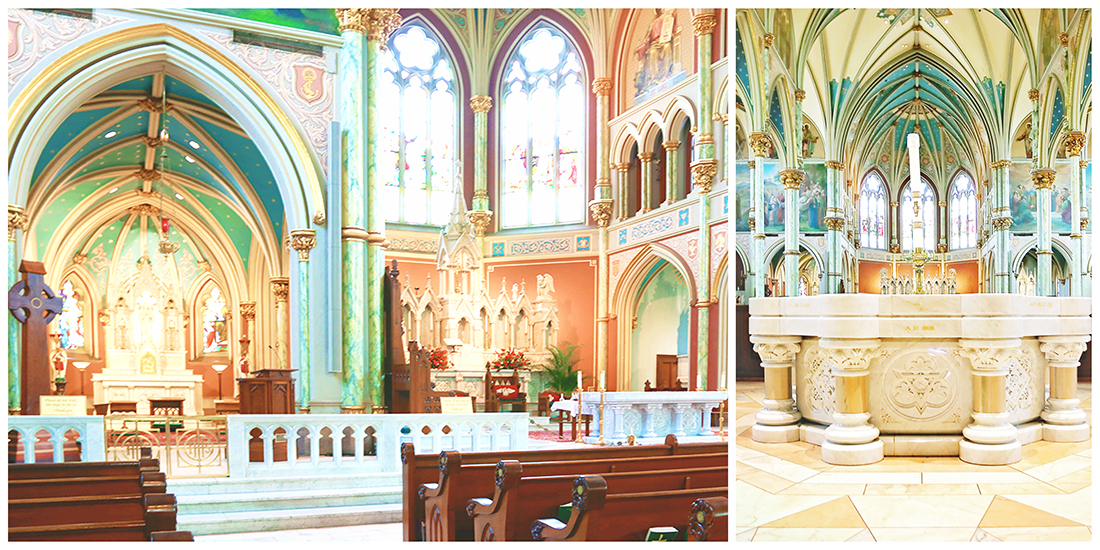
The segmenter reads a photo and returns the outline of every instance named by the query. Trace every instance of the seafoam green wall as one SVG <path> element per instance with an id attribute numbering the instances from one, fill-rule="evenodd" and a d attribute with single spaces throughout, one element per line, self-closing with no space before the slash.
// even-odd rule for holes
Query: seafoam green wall
<path id="1" fill-rule="evenodd" d="M 687 355 L 690 332 L 690 310 L 687 286 L 679 271 L 666 262 L 661 261 L 650 270 L 643 281 L 636 311 L 637 325 L 633 332 L 630 391 L 642 391 L 646 379 L 655 382 L 656 354 Z"/>

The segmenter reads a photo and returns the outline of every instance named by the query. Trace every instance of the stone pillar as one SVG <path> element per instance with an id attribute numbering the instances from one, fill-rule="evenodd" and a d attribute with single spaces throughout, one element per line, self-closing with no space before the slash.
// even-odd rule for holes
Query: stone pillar
<path id="1" fill-rule="evenodd" d="M 1081 152 L 1086 142 L 1086 137 L 1084 133 L 1079 131 L 1073 131 L 1066 134 L 1064 140 L 1071 167 L 1071 209 L 1072 213 L 1071 230 L 1071 255 L 1069 268 L 1071 275 L 1070 296 L 1083 296 L 1083 261 L 1082 232 L 1080 228 L 1081 214 L 1081 206 L 1083 198 L 1083 179 L 1079 169 Z"/>
<path id="2" fill-rule="evenodd" d="M 960 442 L 960 459 L 968 463 L 984 465 L 1003 465 L 1018 462 L 1021 458 L 1021 445 L 1017 438 L 1017 428 L 1009 422 L 1009 415 L 1006 402 L 1006 380 L 1011 361 L 1018 361 L 1021 343 L 1019 338 L 982 340 L 960 340 L 957 354 L 968 358 L 971 364 L 973 400 L 972 411 L 973 422 L 963 429 L 964 440 Z"/>
<path id="3" fill-rule="evenodd" d="M 271 290 L 275 297 L 276 336 L 274 349 L 276 358 L 275 369 L 289 369 L 289 348 L 288 344 L 289 330 L 288 304 L 289 294 L 289 277 L 275 277 L 270 279 Z"/>
<path id="4" fill-rule="evenodd" d="M 250 352 L 250 347 L 251 339 L 249 333 L 256 314 L 256 301 L 239 302 L 239 309 L 241 317 L 241 337 L 239 338 L 240 352 L 237 371 L 242 374 L 252 372 L 252 364 Z M 234 394 L 238 393 L 236 390 L 237 384 L 234 378 Z"/>
<path id="5" fill-rule="evenodd" d="M 1087 441 L 1090 436 L 1090 428 L 1086 421 L 1088 415 L 1078 407 L 1080 400 L 1077 396 L 1077 371 L 1081 354 L 1085 351 L 1089 336 L 1050 336 L 1039 338 L 1041 350 L 1047 358 L 1049 369 L 1049 396 L 1040 417 L 1045 421 L 1043 428 L 1043 440 L 1058 442 L 1074 442 Z"/>
<path id="6" fill-rule="evenodd" d="M 1012 219 L 1008 204 L 1009 187 L 1008 176 L 1008 169 L 1011 163 L 1008 158 L 992 163 L 993 173 L 992 177 L 994 183 L 991 187 L 994 198 L 994 209 L 991 216 L 994 229 L 995 251 L 993 282 L 994 292 L 999 293 L 1013 293 L 1012 285 L 1011 266 L 1010 228 L 1012 224 Z"/>
<path id="7" fill-rule="evenodd" d="M 940 233 L 936 250 L 937 253 L 944 253 L 948 251 L 947 236 L 947 230 L 949 222 L 946 199 L 938 202 L 939 212 L 939 221 Z M 933 228 L 928 228 L 924 230 L 929 232 Z"/>
<path id="8" fill-rule="evenodd" d="M 618 220 L 622 221 L 629 217 L 628 208 L 629 210 L 629 183 L 628 174 L 630 163 L 625 162 L 614 165 L 618 173 L 619 197 Z"/>
<path id="9" fill-rule="evenodd" d="M 8 415 L 19 414 L 21 409 L 20 376 L 22 332 L 22 325 L 10 313 L 7 317 L 8 331 Z M 9 204 L 8 209 L 8 250 L 7 283 L 6 289 L 10 289 L 20 278 L 18 270 L 19 258 L 19 243 L 16 230 L 25 230 L 27 226 L 27 220 L 23 207 Z"/>
<path id="10" fill-rule="evenodd" d="M 309 252 L 316 244 L 316 231 L 308 229 L 291 231 L 291 248 L 297 251 L 299 263 L 298 270 L 298 302 L 299 325 L 298 336 L 300 346 L 299 361 L 297 365 L 301 389 L 300 412 L 309 413 L 311 402 L 311 391 L 313 383 L 311 372 L 310 315 L 309 256 Z"/>
<path id="11" fill-rule="evenodd" d="M 765 376 L 765 387 L 764 408 L 755 415 L 756 422 L 753 426 L 752 440 L 763 443 L 785 443 L 799 440 L 799 422 L 801 415 L 794 407 L 791 378 L 795 359 L 800 349 L 801 336 L 767 336 L 751 335 L 750 340 L 753 344 L 753 348 L 761 358 Z"/>
<path id="12" fill-rule="evenodd" d="M 716 23 L 716 15 L 712 12 L 703 12 L 695 15 L 692 19 L 697 45 L 697 52 L 699 81 L 699 108 L 698 127 L 699 133 L 696 140 L 696 159 L 713 159 L 714 155 L 713 122 L 713 74 L 711 65 L 712 53 L 712 36 Z"/>
<path id="13" fill-rule="evenodd" d="M 784 260 L 786 275 L 785 288 L 785 296 L 798 296 L 798 259 L 800 254 L 799 247 L 799 214 L 798 203 L 800 186 L 804 177 L 804 172 L 796 169 L 788 169 L 780 171 L 779 175 L 785 189 L 785 225 L 784 229 L 785 245 Z"/>
<path id="14" fill-rule="evenodd" d="M 367 130 L 363 114 L 365 109 L 363 93 L 367 87 L 363 59 L 365 52 L 366 8 L 338 8 L 336 12 L 343 41 L 342 51 L 339 59 L 341 119 L 344 173 L 341 192 L 342 206 L 341 237 L 342 245 L 342 336 L 343 382 L 341 408 L 343 412 L 362 412 L 364 399 L 364 371 L 366 352 L 365 346 L 364 315 L 367 307 L 363 274 L 365 270 L 365 244 L 368 237 L 366 211 L 364 205 L 366 178 L 366 150 Z"/>
<path id="15" fill-rule="evenodd" d="M 473 226 L 477 241 L 478 249 L 484 253 L 484 236 L 491 222 L 493 212 L 489 208 L 489 201 L 487 193 L 487 114 L 492 108 L 492 98 L 485 95 L 477 95 L 470 98 L 470 106 L 474 113 L 475 123 L 475 139 L 474 148 L 475 156 L 474 185 L 475 189 L 472 201 L 472 210 L 467 213 L 467 218 Z M 464 182 L 455 182 L 460 186 Z"/>
<path id="16" fill-rule="evenodd" d="M 677 151 L 681 142 L 674 140 L 662 142 L 662 145 L 666 152 L 666 200 L 663 205 L 671 204 L 677 201 L 679 175 L 678 164 L 678 158 Z"/>
<path id="17" fill-rule="evenodd" d="M 597 78 L 593 83 L 592 89 L 597 99 L 597 163 L 598 173 L 594 190 L 594 199 L 588 204 L 593 220 L 599 228 L 598 268 L 597 273 L 597 297 L 596 374 L 607 372 L 608 365 L 609 277 L 609 241 L 608 226 L 612 218 L 613 204 L 610 174 L 612 164 L 608 161 L 611 143 L 608 126 L 609 108 L 609 97 L 612 87 L 611 78 Z"/>
<path id="18" fill-rule="evenodd" d="M 1052 280 L 1051 217 L 1050 205 L 1051 199 L 1051 190 L 1056 174 L 1053 169 L 1040 169 L 1031 171 L 1031 176 L 1037 191 L 1037 252 L 1036 296 L 1053 296 Z"/>
<path id="19" fill-rule="evenodd" d="M 827 230 L 826 237 L 827 259 L 828 263 L 826 267 L 824 293 L 838 293 L 843 273 L 842 256 L 840 248 L 840 244 L 843 234 L 845 219 L 841 194 L 844 163 L 833 160 L 824 162 L 827 172 L 827 193 L 828 207 L 825 222 Z"/>
<path id="20" fill-rule="evenodd" d="M 749 137 L 749 143 L 755 159 L 749 162 L 751 173 L 751 194 L 752 212 L 749 218 L 750 230 L 753 234 L 751 257 L 754 272 L 753 293 L 754 297 L 765 297 L 765 280 L 767 272 L 764 255 L 764 226 L 763 181 L 764 161 L 767 156 L 771 141 L 765 133 L 752 133 Z"/>
<path id="21" fill-rule="evenodd" d="M 649 152 L 642 152 L 638 154 L 640 160 L 641 180 L 641 190 L 640 207 L 638 211 L 639 214 L 645 213 L 651 211 L 651 207 L 653 194 L 652 183 L 653 178 L 652 161 L 655 153 Z"/>
<path id="22" fill-rule="evenodd" d="M 869 423 L 869 378 L 871 361 L 884 353 L 879 339 L 844 340 L 823 338 L 820 342 L 821 347 L 826 350 L 825 361 L 829 363 L 836 388 L 834 422 L 825 430 L 826 440 L 822 445 L 822 460 L 829 464 L 846 465 L 868 464 L 880 461 L 884 458 L 884 443 L 878 438 L 879 430 Z"/>

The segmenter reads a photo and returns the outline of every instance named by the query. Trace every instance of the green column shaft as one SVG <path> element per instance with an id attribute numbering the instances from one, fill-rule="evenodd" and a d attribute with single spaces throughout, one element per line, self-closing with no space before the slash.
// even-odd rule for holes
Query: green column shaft
<path id="1" fill-rule="evenodd" d="M 366 231 L 366 217 L 364 207 L 365 130 L 363 116 L 363 94 L 365 90 L 363 68 L 364 39 L 361 33 L 346 29 L 342 34 L 343 40 L 339 70 L 341 75 L 342 135 L 345 171 L 342 189 L 342 291 L 343 335 L 342 345 L 344 378 L 341 403 L 344 408 L 362 407 L 364 399 L 364 369 L 365 359 L 363 317 L 366 306 L 363 280 Z"/>
<path id="2" fill-rule="evenodd" d="M 474 179 L 475 191 L 472 202 L 473 210 L 489 210 L 487 191 L 487 112 L 475 112 L 474 116 L 475 122 L 475 158 Z M 460 186 L 462 182 L 457 182 Z"/>
<path id="3" fill-rule="evenodd" d="M 703 159 L 714 158 L 713 126 L 713 76 L 711 64 L 711 58 L 712 34 L 699 34 L 698 41 L 699 76 L 699 116 L 698 127 L 700 136 L 708 136 L 709 140 L 699 139 L 696 146 L 696 159 Z"/>
<path id="4" fill-rule="evenodd" d="M 826 283 L 822 293 L 838 293 L 842 271 L 840 247 L 839 228 L 835 229 L 831 226 L 827 230 L 826 237 L 827 259 L 828 264 L 825 275 Z M 827 178 L 827 184 L 826 197 L 828 202 L 827 217 L 843 219 L 844 214 L 839 189 L 839 183 L 842 173 L 839 169 L 827 166 L 826 170 Z"/>
<path id="5" fill-rule="evenodd" d="M 754 213 L 755 227 L 753 232 L 752 251 L 752 263 L 755 274 L 753 283 L 754 287 L 753 296 L 763 298 L 765 294 L 767 268 L 764 264 L 764 221 L 763 188 L 764 157 L 756 155 L 751 173 L 751 197 Z"/>
<path id="6" fill-rule="evenodd" d="M 994 227 L 995 240 L 994 275 L 994 292 L 999 293 L 1013 293 L 1011 268 L 1010 228 L 1005 227 L 1000 229 Z M 994 193 L 996 197 L 996 209 L 992 217 L 995 219 L 1000 218 L 1010 218 L 1008 203 L 1009 192 L 1008 167 L 1001 164 L 993 171 L 994 185 Z"/>
<path id="7" fill-rule="evenodd" d="M 607 93 L 596 92 L 597 110 L 596 137 L 597 149 L 597 175 L 596 179 L 597 183 L 594 199 L 611 199 L 610 176 L 611 167 L 609 158 L 610 158 L 611 137 L 608 125 L 609 119 L 609 101 L 610 83 L 608 80 L 608 89 Z"/>
<path id="8" fill-rule="evenodd" d="M 699 252 L 699 271 L 697 284 L 698 292 L 698 305 L 696 309 L 698 313 L 697 358 L 697 370 L 701 383 L 699 390 L 706 389 L 708 380 L 709 348 L 711 343 L 709 337 L 710 268 L 709 199 L 709 193 L 700 193 Z"/>
<path id="9" fill-rule="evenodd" d="M 798 240 L 799 232 L 798 188 L 785 188 L 784 204 L 785 214 L 785 223 L 784 227 L 785 235 L 785 256 L 784 260 L 785 272 L 785 297 L 798 296 L 798 272 L 799 244 Z"/>
<path id="10" fill-rule="evenodd" d="M 8 333 L 8 406 L 9 410 L 20 407 L 20 362 L 21 330 L 22 326 L 10 312 L 6 314 L 9 328 Z M 16 253 L 16 244 L 15 240 L 8 240 L 8 253 L 7 288 L 9 289 L 16 283 L 18 275 Z M 15 228 L 9 228 L 14 234 Z"/>
<path id="11" fill-rule="evenodd" d="M 368 215 L 367 220 L 368 239 L 367 244 L 367 354 L 366 385 L 367 399 L 375 405 L 384 405 L 382 379 L 383 344 L 382 329 L 382 281 L 385 259 L 383 245 L 385 230 L 382 207 L 383 203 L 377 163 L 378 123 L 376 99 L 377 59 L 380 52 L 380 43 L 374 40 L 367 40 L 364 59 L 366 82 L 365 106 L 366 110 L 366 170 Z"/>
<path id="12" fill-rule="evenodd" d="M 671 204 L 675 202 L 680 198 L 677 195 L 677 182 L 679 178 L 678 167 L 678 159 L 677 148 L 670 149 L 666 147 L 666 183 L 666 203 Z"/>
<path id="13" fill-rule="evenodd" d="M 653 173 L 652 166 L 652 157 L 653 153 L 643 153 L 640 161 L 641 171 L 641 190 L 642 194 L 640 202 L 639 212 L 643 213 L 651 210 L 653 189 L 652 180 Z"/>
<path id="14" fill-rule="evenodd" d="M 1051 194 L 1050 188 L 1039 188 L 1037 192 L 1037 231 L 1038 235 L 1037 254 L 1036 296 L 1052 296 L 1052 263 L 1051 240 L 1051 214 L 1050 210 Z"/>
<path id="15" fill-rule="evenodd" d="M 298 283 L 299 293 L 299 332 L 298 336 L 300 349 L 298 369 L 301 386 L 301 400 L 300 407 L 309 409 L 311 402 L 311 392 L 313 380 L 311 374 L 310 321 L 309 307 L 310 301 L 309 278 L 309 261 L 299 261 L 299 279 Z"/>
<path id="16" fill-rule="evenodd" d="M 1083 296 L 1083 256 L 1082 237 L 1080 227 L 1080 206 L 1083 195 L 1081 171 L 1079 170 L 1080 156 L 1070 156 L 1071 171 L 1071 244 L 1072 248 L 1070 262 L 1071 281 L 1070 285 L 1071 295 L 1076 297 Z"/>

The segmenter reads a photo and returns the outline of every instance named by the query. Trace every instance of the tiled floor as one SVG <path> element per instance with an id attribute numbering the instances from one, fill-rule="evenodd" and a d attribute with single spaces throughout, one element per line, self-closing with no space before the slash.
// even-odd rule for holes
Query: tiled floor
<path id="1" fill-rule="evenodd" d="M 760 444 L 750 438 L 755 413 L 762 408 L 763 383 L 738 383 L 736 398 L 736 540 L 743 541 L 1086 541 L 1092 538 L 1091 441 L 1079 443 L 1053 443 L 1041 441 L 1023 446 L 1021 462 L 1006 466 L 973 466 L 953 457 L 888 457 L 879 463 L 862 466 L 832 466 L 821 461 L 821 448 L 808 443 Z M 1081 384 L 1078 393 L 1091 426 L 1091 384 Z"/>

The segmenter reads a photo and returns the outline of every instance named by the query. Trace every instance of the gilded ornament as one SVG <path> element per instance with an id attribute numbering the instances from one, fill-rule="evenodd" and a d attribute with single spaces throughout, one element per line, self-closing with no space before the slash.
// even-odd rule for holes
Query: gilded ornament
<path id="1" fill-rule="evenodd" d="M 256 301 L 250 301 L 248 302 L 240 302 L 240 314 L 242 318 L 247 321 L 251 321 L 255 318 L 256 312 Z"/>
<path id="2" fill-rule="evenodd" d="M 8 205 L 8 212 L 9 216 L 8 221 L 8 237 L 9 241 L 15 241 L 15 233 L 17 229 L 26 229 L 27 225 L 27 219 L 23 207 L 12 205 Z"/>
<path id="3" fill-rule="evenodd" d="M 674 151 L 678 149 L 680 145 L 680 141 L 674 140 L 670 140 L 668 141 L 664 141 L 662 144 L 666 151 Z"/>
<path id="4" fill-rule="evenodd" d="M 763 37 L 764 42 L 764 46 L 767 48 L 772 46 L 774 42 L 774 35 L 771 33 L 766 33 Z"/>
<path id="5" fill-rule="evenodd" d="M 1039 99 L 1039 90 L 1033 88 L 1028 91 L 1028 96 L 1029 100 L 1034 101 L 1038 101 Z"/>
<path id="6" fill-rule="evenodd" d="M 147 98 L 138 101 L 138 106 L 142 109 L 151 113 L 163 113 L 167 106 L 159 99 Z"/>
<path id="7" fill-rule="evenodd" d="M 325 226 L 327 219 L 324 211 L 319 210 L 314 213 L 312 218 L 312 222 L 316 225 Z"/>
<path id="8" fill-rule="evenodd" d="M 589 206 L 592 218 L 600 228 L 604 228 L 608 226 L 610 222 L 612 214 L 612 202 L 609 198 L 590 201 Z"/>
<path id="9" fill-rule="evenodd" d="M 160 180 L 162 176 L 161 172 L 157 170 L 153 169 L 141 169 L 134 173 L 134 177 L 142 180 L 147 182 L 152 181 Z"/>
<path id="10" fill-rule="evenodd" d="M 598 96 L 609 96 L 612 88 L 612 81 L 610 78 L 602 77 L 603 78 L 598 78 L 593 81 L 592 90 Z"/>
<path id="11" fill-rule="evenodd" d="M 806 94 L 805 90 L 801 89 L 796 89 L 794 92 L 794 97 L 796 101 L 802 101 L 806 98 Z"/>
<path id="12" fill-rule="evenodd" d="M 104 311 L 99 311 L 98 319 L 102 326 L 110 326 L 110 315 Z"/>
<path id="13" fill-rule="evenodd" d="M 991 168 L 995 170 L 998 169 L 1008 168 L 1012 162 L 1007 159 L 1002 159 L 991 164 Z"/>
<path id="14" fill-rule="evenodd" d="M 87 260 L 89 256 L 82 254 L 78 253 L 74 253 L 72 260 L 74 264 L 79 265 L 83 265 Z"/>
<path id="15" fill-rule="evenodd" d="M 747 221 L 748 221 L 749 228 L 750 232 L 755 232 L 756 225 L 756 221 L 754 216 L 750 216 Z"/>
<path id="16" fill-rule="evenodd" d="M 1088 167 L 1089 161 L 1085 160 L 1081 160 L 1080 163 L 1080 167 L 1081 169 L 1085 169 Z"/>
<path id="17" fill-rule="evenodd" d="M 1036 188 L 1037 189 L 1050 189 L 1053 185 L 1056 173 L 1053 169 L 1040 169 L 1031 171 L 1031 177 Z"/>
<path id="18" fill-rule="evenodd" d="M 1086 137 L 1084 133 L 1080 131 L 1071 131 L 1066 134 L 1063 139 L 1063 142 L 1066 148 L 1066 154 L 1071 157 L 1080 156 L 1083 148 L 1086 142 Z"/>
<path id="19" fill-rule="evenodd" d="M 492 107 L 492 97 L 485 95 L 477 95 L 470 98 L 470 108 L 476 113 L 487 113 Z"/>
<path id="20" fill-rule="evenodd" d="M 692 182 L 694 187 L 698 188 L 701 193 L 709 193 L 712 187 L 713 180 L 717 173 L 717 159 L 701 159 L 691 163 Z"/>
<path id="21" fill-rule="evenodd" d="M 309 261 L 309 251 L 316 246 L 316 232 L 313 230 L 306 229 L 304 230 L 293 230 L 290 234 L 290 244 L 291 248 L 298 251 L 299 261 Z"/>
<path id="22" fill-rule="evenodd" d="M 750 170 L 755 169 L 755 161 L 753 160 L 749 160 L 751 161 L 747 161 L 747 165 Z"/>
<path id="23" fill-rule="evenodd" d="M 205 260 L 197 262 L 198 267 L 204 272 L 212 272 L 212 267 L 209 261 Z"/>
<path id="24" fill-rule="evenodd" d="M 1082 231 L 1086 231 L 1089 223 L 1089 218 L 1087 217 L 1082 217 L 1081 220 L 1081 229 Z"/>
<path id="25" fill-rule="evenodd" d="M 716 142 L 714 142 L 713 134 L 706 133 L 708 134 L 699 134 L 697 138 L 696 145 L 712 145 Z"/>
<path id="26" fill-rule="evenodd" d="M 939 243 L 936 248 L 937 253 L 946 253 L 948 249 L 946 244 L 944 243 Z"/>
<path id="27" fill-rule="evenodd" d="M 1004 217 L 1000 217 L 992 219 L 992 223 L 995 229 L 999 231 L 1003 230 L 1007 230 L 1011 227 L 1012 223 L 1012 219 L 1009 215 Z"/>
<path id="28" fill-rule="evenodd" d="M 692 19 L 695 35 L 699 36 L 712 34 L 714 29 L 716 26 L 716 18 L 715 14 L 711 12 L 697 14 Z"/>
<path id="29" fill-rule="evenodd" d="M 827 160 L 824 164 L 826 168 L 830 169 L 843 170 L 845 166 L 843 162 L 838 161 L 834 160 Z"/>
<path id="30" fill-rule="evenodd" d="M 141 205 L 136 205 L 130 208 L 129 213 L 140 216 L 147 216 L 151 217 L 159 215 L 160 211 L 158 208 L 148 204 L 139 204 Z"/>
<path id="31" fill-rule="evenodd" d="M 828 230 L 835 231 L 839 231 L 843 229 L 844 223 L 844 217 L 826 217 L 824 220 L 826 226 Z"/>
<path id="32" fill-rule="evenodd" d="M 947 202 L 943 200 L 939 201 L 938 205 L 940 208 L 944 208 L 947 206 Z"/>
<path id="33" fill-rule="evenodd" d="M 289 277 L 275 277 L 270 280 L 270 284 L 271 290 L 274 295 L 277 302 L 287 302 L 289 298 Z"/>
<path id="34" fill-rule="evenodd" d="M 786 169 L 779 172 L 780 179 L 783 184 L 785 189 L 799 189 L 804 179 L 804 172 L 796 169 Z"/>
<path id="35" fill-rule="evenodd" d="M 771 147 L 771 140 L 765 133 L 752 133 L 749 137 L 749 145 L 756 157 L 766 157 Z"/>
<path id="36" fill-rule="evenodd" d="M 336 8 L 335 10 L 339 23 L 338 28 L 341 33 L 347 30 L 351 30 L 363 34 L 366 32 L 364 19 L 366 8 Z"/>
<path id="37" fill-rule="evenodd" d="M 161 138 L 157 137 L 143 136 L 142 141 L 147 147 L 152 148 L 157 148 L 165 142 Z"/>
<path id="38" fill-rule="evenodd" d="M 889 248 L 890 252 L 896 254 L 897 254 L 901 252 L 900 245 L 897 243 L 892 243 Z"/>
<path id="39" fill-rule="evenodd" d="M 1062 47 L 1067 47 L 1068 49 L 1069 43 L 1069 35 L 1064 32 L 1059 34 L 1059 42 Z"/>
<path id="40" fill-rule="evenodd" d="M 134 191 L 139 197 L 152 200 L 156 197 L 156 194 L 153 190 L 147 191 L 140 189 Z"/>
<path id="41" fill-rule="evenodd" d="M 389 35 L 399 27 L 401 23 L 401 17 L 397 13 L 397 9 L 385 8 L 387 9 L 364 9 L 365 13 L 364 21 L 366 28 L 366 37 L 368 41 L 377 41 L 383 43 L 387 40 Z"/>
<path id="42" fill-rule="evenodd" d="M 484 237 L 486 231 L 490 224 L 493 212 L 488 210 L 473 210 L 466 213 L 468 221 L 472 224 L 474 228 L 475 236 L 480 237 Z"/>

